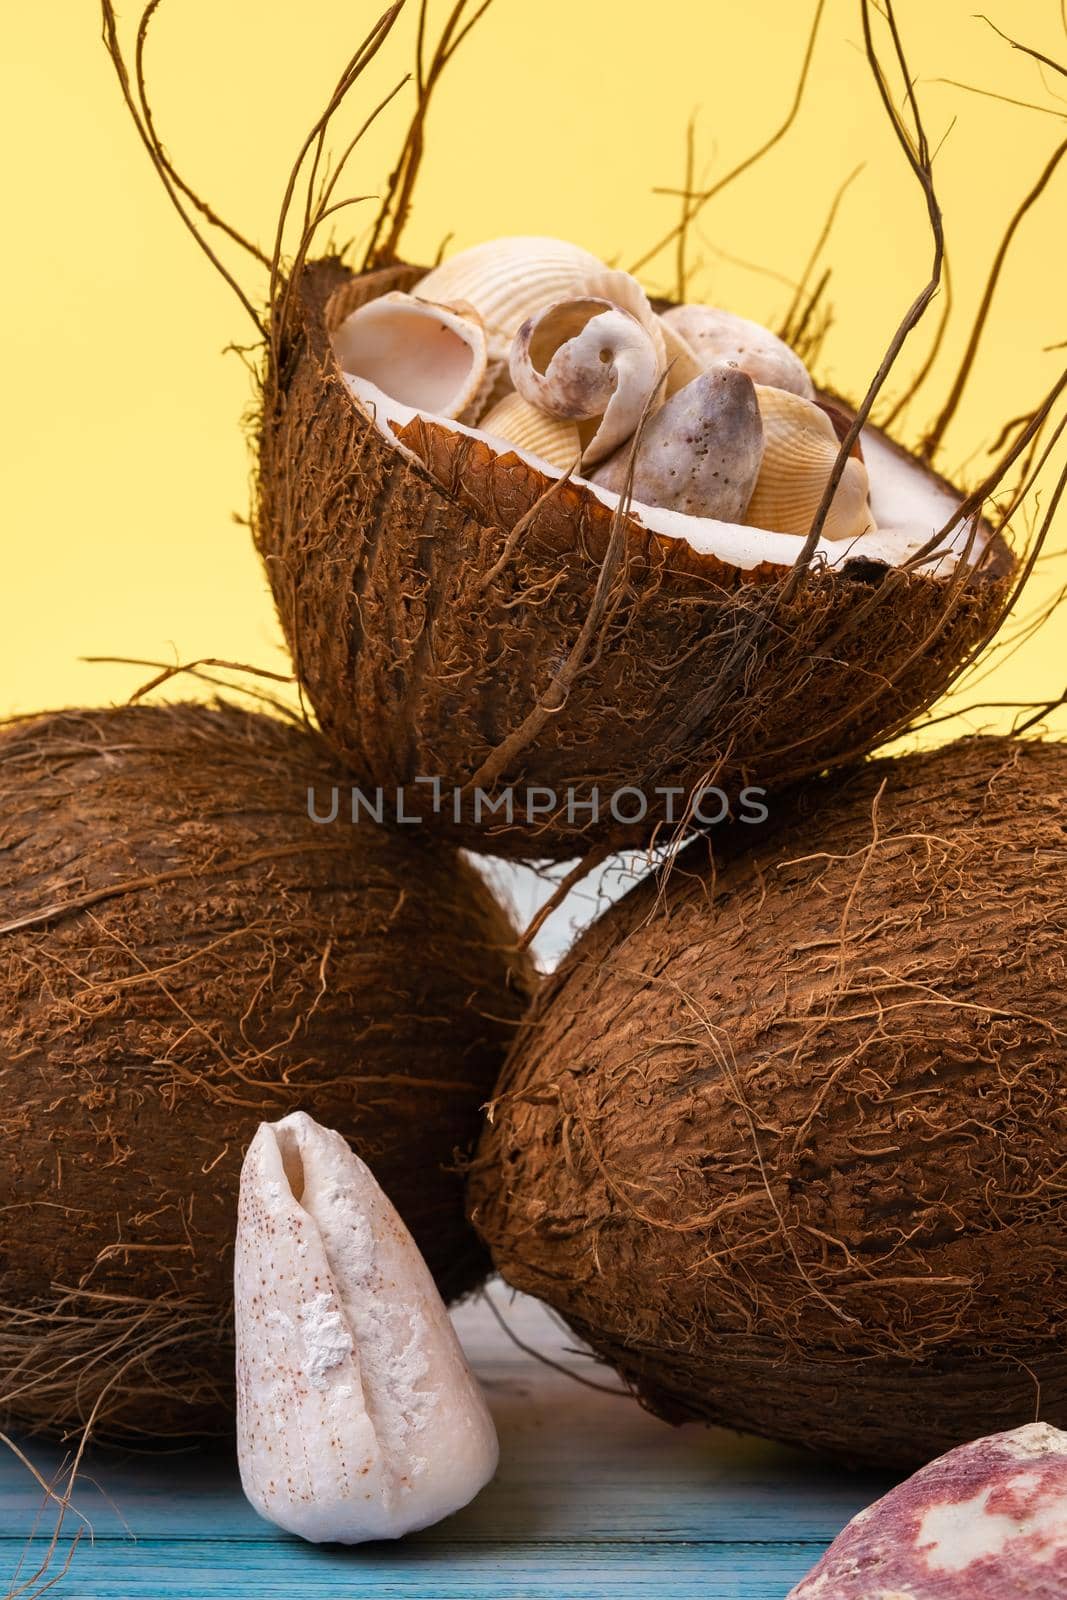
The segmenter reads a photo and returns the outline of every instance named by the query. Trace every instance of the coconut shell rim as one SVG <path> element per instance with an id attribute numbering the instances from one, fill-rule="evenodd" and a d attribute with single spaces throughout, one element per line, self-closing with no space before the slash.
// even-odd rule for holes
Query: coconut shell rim
<path id="1" fill-rule="evenodd" d="M 325 256 L 306 263 L 296 284 L 309 351 L 321 362 L 331 378 L 341 384 L 356 411 L 367 415 L 347 385 L 329 337 L 351 308 L 341 309 L 354 284 L 382 281 L 381 293 L 414 286 L 431 268 L 405 262 L 366 272 L 356 272 L 338 256 Z M 759 586 L 780 579 L 793 569 L 778 562 L 761 562 L 749 568 L 738 567 L 711 552 L 699 551 L 685 539 L 662 534 L 627 514 L 621 520 L 631 547 L 638 551 L 658 548 L 665 556 L 681 545 L 689 572 L 725 587 Z M 981 519 L 987 542 L 979 559 L 972 563 L 965 588 L 978 588 L 1010 578 L 1017 568 L 1017 558 L 1003 532 Z M 823 582 L 878 583 L 886 574 L 903 568 L 863 555 L 844 559 L 837 567 L 813 563 L 811 573 Z M 868 422 L 867 426 L 902 460 L 917 469 L 940 488 L 963 501 L 961 489 L 885 431 Z M 384 447 L 401 456 L 421 481 L 448 495 L 415 451 L 403 452 L 393 438 L 378 429 Z M 522 462 L 540 478 L 545 493 L 559 480 L 533 467 L 516 451 L 498 452 L 486 443 L 485 447 L 499 463 Z M 911 568 L 908 579 L 948 589 L 958 571 L 955 565 L 946 573 Z M 569 484 L 584 509 L 612 514 L 579 477 Z M 837 408 L 851 420 L 856 411 L 851 401 L 834 390 L 818 388 L 818 398 Z M 328 272 L 346 274 L 325 293 L 318 290 L 316 279 Z M 444 431 L 441 424 L 428 417 L 420 419 L 425 428 Z M 670 300 L 654 299 L 655 309 L 672 305 Z"/>

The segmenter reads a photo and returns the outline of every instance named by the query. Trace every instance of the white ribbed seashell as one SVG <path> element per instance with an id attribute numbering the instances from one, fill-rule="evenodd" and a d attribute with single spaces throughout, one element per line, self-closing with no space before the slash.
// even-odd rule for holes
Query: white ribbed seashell
<path id="1" fill-rule="evenodd" d="M 369 301 L 343 320 L 331 336 L 332 348 L 344 372 L 370 381 L 396 401 L 443 417 L 466 420 L 483 403 L 491 374 L 486 333 L 479 316 L 468 306 L 442 306 L 396 290 Z"/>
<path id="2" fill-rule="evenodd" d="M 235 1256 L 238 1456 L 244 1493 L 261 1516 L 309 1540 L 351 1543 L 395 1537 L 437 1521 L 468 1503 L 495 1472 L 498 1454 L 495 1429 L 425 1262 L 391 1203 L 343 1138 L 299 1112 L 258 1128 L 242 1169 Z"/>
<path id="3" fill-rule="evenodd" d="M 486 413 L 479 425 L 480 431 L 494 435 L 523 451 L 541 458 L 554 468 L 563 471 L 577 466 L 583 453 L 579 427 L 575 422 L 554 417 L 532 405 L 520 394 L 512 392 Z"/>
<path id="4" fill-rule="evenodd" d="M 716 307 L 695 304 L 672 307 L 661 315 L 664 326 L 684 339 L 703 368 L 727 362 L 737 365 L 750 376 L 757 385 L 774 386 L 810 399 L 814 399 L 814 386 L 805 366 L 793 350 L 773 333 L 759 324 Z"/>
<path id="5" fill-rule="evenodd" d="M 632 499 L 638 502 L 724 522 L 738 522 L 743 516 L 761 467 L 762 425 L 755 389 L 749 376 L 728 365 L 705 372 L 671 397 L 644 425 L 632 465 Z M 621 494 L 630 475 L 632 444 L 625 444 L 591 476 L 594 483 Z"/>
<path id="6" fill-rule="evenodd" d="M 509 359 L 510 376 L 517 392 L 551 416 L 580 423 L 585 465 L 601 461 L 633 434 L 649 401 L 662 400 L 656 393 L 663 371 L 663 361 L 648 331 L 629 313 L 601 298 L 584 297 L 551 304 L 524 323 L 514 338 Z"/>
<path id="7" fill-rule="evenodd" d="M 764 433 L 764 451 L 759 476 L 744 519 L 747 524 L 771 531 L 807 536 L 839 453 L 839 442 L 831 420 L 817 404 L 778 388 L 756 385 Z M 864 462 L 854 456 L 848 458 L 822 529 L 822 537 L 829 540 L 852 539 L 875 528 L 869 505 L 869 478 Z"/>
<path id="8" fill-rule="evenodd" d="M 490 240 L 462 251 L 435 268 L 415 286 L 415 295 L 443 303 L 467 302 L 478 312 L 488 330 L 491 355 L 505 357 L 518 328 L 530 317 L 548 305 L 568 298 L 603 298 L 631 313 L 649 332 L 662 360 L 662 329 L 641 285 L 627 272 L 609 268 L 594 255 L 573 243 L 549 237 L 516 236 Z"/>

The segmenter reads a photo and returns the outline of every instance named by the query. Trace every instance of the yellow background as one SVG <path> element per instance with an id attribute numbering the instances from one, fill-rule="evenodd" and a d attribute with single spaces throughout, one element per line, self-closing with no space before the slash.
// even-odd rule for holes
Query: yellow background
<path id="1" fill-rule="evenodd" d="M 7 164 L 2 406 L 4 553 L 0 590 L 0 712 L 125 698 L 147 675 L 143 669 L 81 664 L 89 654 L 167 659 L 220 656 L 286 670 L 266 583 L 237 514 L 247 511 L 249 461 L 239 422 L 251 398 L 246 367 L 224 347 L 249 336 L 241 308 L 198 252 L 169 206 L 121 102 L 92 0 L 18 6 L 6 17 L 0 115 Z M 429 257 L 448 233 L 457 247 L 499 232 L 557 232 L 627 266 L 672 222 L 677 203 L 652 191 L 681 182 L 686 119 L 697 110 L 698 176 L 710 180 L 758 144 L 780 119 L 792 90 L 813 6 L 800 0 L 497 0 L 445 77 L 429 125 L 430 148 L 406 245 L 413 258 Z M 789 142 L 705 212 L 693 241 L 694 289 L 772 324 L 779 317 L 841 179 L 862 159 L 828 250 L 836 319 L 819 376 L 854 394 L 863 388 L 904 308 L 925 279 L 929 253 L 921 198 L 891 137 L 863 57 L 858 0 L 829 0 L 808 94 Z M 152 31 L 148 65 L 157 120 L 176 165 L 225 216 L 268 246 L 289 164 L 351 49 L 379 10 L 373 0 L 167 0 Z M 908 420 L 915 430 L 932 415 L 954 367 L 991 254 L 1008 215 L 1066 131 L 1067 81 L 1044 74 L 974 17 L 975 0 L 899 0 L 898 12 L 934 144 L 959 309 L 932 387 Z M 983 444 L 1048 386 L 1064 357 L 1043 348 L 1067 338 L 1063 293 L 1067 165 L 1023 227 L 1003 280 L 976 374 L 942 460 L 947 471 L 979 460 Z M 1056 617 L 981 682 L 979 699 L 1030 701 L 1057 695 L 1064 685 L 1062 621 Z M 1067 51 L 1059 0 L 989 0 L 988 13 L 1006 29 L 1062 59 Z M 344 193 L 375 191 L 398 147 L 409 101 L 402 96 L 357 151 Z M 332 140 L 334 148 L 411 60 L 415 0 Z M 1047 560 L 1023 608 L 1030 613 L 1062 580 L 1062 561 Z M 1011 106 L 936 81 L 950 78 L 1035 102 L 1035 111 Z M 265 287 L 253 264 L 227 253 L 258 300 Z M 370 205 L 341 218 L 339 237 L 360 233 Z M 648 280 L 670 287 L 673 265 L 664 257 Z M 926 330 L 904 356 L 904 372 L 925 354 Z M 1063 551 L 1067 515 L 1052 542 Z M 1003 724 L 1006 712 L 971 719 Z"/>

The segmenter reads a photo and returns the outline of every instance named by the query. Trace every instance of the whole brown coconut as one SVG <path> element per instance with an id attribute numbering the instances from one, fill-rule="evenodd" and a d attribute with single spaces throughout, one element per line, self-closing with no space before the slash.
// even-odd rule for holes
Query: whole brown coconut
<path id="1" fill-rule="evenodd" d="M 366 823 L 322 825 L 309 819 L 309 787 L 326 814 L 337 774 L 320 741 L 297 726 L 232 707 L 180 705 L 62 713 L 8 726 L 0 742 L 0 1415 L 29 1426 L 69 1430 L 93 1419 L 95 1433 L 120 1437 L 195 1434 L 229 1427 L 232 1419 L 231 1252 L 240 1161 L 258 1123 L 301 1107 L 354 1142 L 403 1215 L 448 1298 L 479 1283 L 487 1258 L 465 1221 L 455 1154 L 469 1149 L 530 981 L 509 921 L 473 870 L 451 851 L 433 853 Z"/>
<path id="2" fill-rule="evenodd" d="M 419 269 L 394 267 L 359 277 L 332 258 L 304 268 L 275 307 L 276 342 L 266 375 L 261 424 L 256 535 L 300 679 L 330 743 L 364 785 L 427 820 L 472 848 L 521 857 L 568 857 L 609 841 L 636 843 L 663 819 L 678 821 L 686 808 L 676 796 L 708 783 L 735 796 L 746 783 L 775 788 L 866 752 L 935 700 L 1002 616 L 1012 561 L 1001 539 L 993 539 L 980 563 L 955 575 L 854 560 L 835 570 L 813 569 L 792 594 L 787 569 L 767 564 L 746 572 L 615 515 L 582 484 L 560 484 L 509 453 L 418 418 L 398 433 L 413 460 L 381 433 L 351 395 L 330 346 L 330 332 L 358 305 L 388 290 L 414 286 Z M 618 824 L 609 802 L 622 789 L 617 810 L 630 820 L 648 806 L 643 825 Z M 430 788 L 418 778 L 442 780 L 444 797 L 435 816 Z M 477 788 L 502 807 L 478 811 Z M 467 791 L 457 808 L 451 786 Z M 598 789 L 600 817 L 588 808 Z"/>
<path id="3" fill-rule="evenodd" d="M 772 822 L 754 850 L 712 875 L 699 846 L 689 848 L 664 886 L 646 881 L 590 929 L 537 1003 L 506 1067 L 470 1181 L 473 1216 L 507 1281 L 548 1301 L 626 1379 L 649 1408 L 672 1421 L 700 1418 L 881 1466 L 906 1467 L 970 1438 L 1035 1419 L 1067 1424 L 1067 1102 L 1067 747 L 983 737 L 900 760 L 871 761 L 837 787 L 817 784 Z"/>

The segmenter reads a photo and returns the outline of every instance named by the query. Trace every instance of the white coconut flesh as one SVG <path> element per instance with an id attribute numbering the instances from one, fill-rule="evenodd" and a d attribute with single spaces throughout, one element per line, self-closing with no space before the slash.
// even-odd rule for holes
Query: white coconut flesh
<path id="1" fill-rule="evenodd" d="M 946 576 L 963 558 L 976 565 L 989 541 L 985 528 L 959 516 L 961 499 L 922 467 L 875 432 L 863 430 L 861 443 L 870 481 L 870 505 L 875 527 L 855 538 L 834 541 L 819 539 L 813 561 L 834 569 L 858 558 L 902 567 L 940 535 L 934 551 L 922 561 L 921 571 Z M 711 555 L 738 569 L 748 570 L 765 563 L 786 568 L 794 565 L 806 542 L 800 536 L 694 516 L 633 501 L 629 513 L 639 525 L 662 536 L 684 540 L 698 553 Z M 480 440 L 497 453 L 515 455 L 550 478 L 563 476 L 559 469 L 498 437 L 428 411 L 424 403 L 417 409 L 394 396 L 403 387 L 392 365 L 388 374 L 392 395 L 365 376 L 343 375 L 351 393 L 381 434 L 412 460 L 418 460 L 398 439 L 395 430 L 420 417 L 441 427 Z M 620 496 L 577 476 L 573 478 L 612 511 L 618 506 Z"/>

